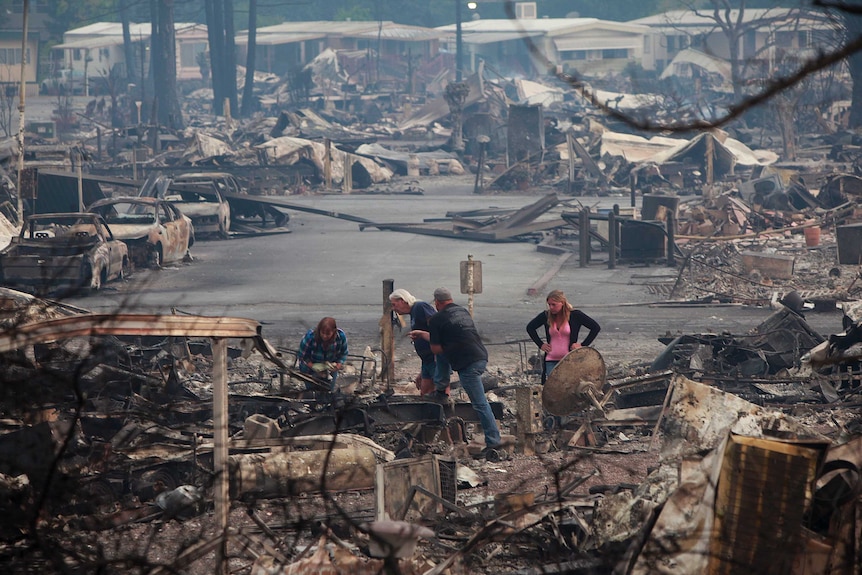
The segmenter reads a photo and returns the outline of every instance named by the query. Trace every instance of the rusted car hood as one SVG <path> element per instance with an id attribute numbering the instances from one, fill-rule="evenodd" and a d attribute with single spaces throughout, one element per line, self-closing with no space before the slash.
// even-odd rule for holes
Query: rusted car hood
<path id="1" fill-rule="evenodd" d="M 152 225 L 144 224 L 120 224 L 112 223 L 110 225 L 110 229 L 116 239 L 127 240 L 143 238 L 147 237 L 153 228 Z"/>

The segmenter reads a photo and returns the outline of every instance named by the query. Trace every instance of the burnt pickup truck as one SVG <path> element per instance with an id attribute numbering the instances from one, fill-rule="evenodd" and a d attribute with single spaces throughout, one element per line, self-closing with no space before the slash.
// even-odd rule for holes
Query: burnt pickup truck
<path id="1" fill-rule="evenodd" d="M 86 289 L 97 290 L 111 279 L 123 279 L 130 271 L 130 263 L 127 246 L 120 240 L 115 239 L 102 217 L 92 213 L 55 213 L 32 215 L 26 218 L 20 234 L 12 239 L 11 243 L 0 252 L 0 280 L 4 286 L 28 288 L 42 294 L 70 290 Z"/>

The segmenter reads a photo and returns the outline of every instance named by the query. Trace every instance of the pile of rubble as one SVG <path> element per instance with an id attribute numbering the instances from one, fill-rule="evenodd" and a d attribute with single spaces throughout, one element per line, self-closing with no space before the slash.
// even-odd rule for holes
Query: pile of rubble
<path id="1" fill-rule="evenodd" d="M 215 569 L 257 574 L 402 572 L 637 573 L 759 572 L 855 573 L 860 565 L 858 404 L 862 381 L 862 324 L 857 314 L 861 185 L 852 172 L 853 154 L 835 136 L 825 176 L 808 165 L 780 167 L 772 150 L 751 148 L 751 134 L 710 131 L 688 138 L 642 137 L 601 119 L 578 97 L 563 97 L 560 86 L 485 80 L 482 72 L 470 78 L 457 115 L 443 94 L 414 99 L 380 95 L 344 106 L 294 106 L 244 121 L 198 116 L 182 134 L 151 126 L 111 135 L 110 161 L 102 156 L 101 131 L 80 134 L 88 172 L 145 174 L 218 168 L 241 176 L 244 189 L 227 200 L 256 199 L 262 206 L 302 209 L 277 196 L 316 191 L 386 191 L 394 175 L 468 176 L 477 194 L 541 188 L 542 198 L 519 210 L 452 213 L 435 222 L 386 224 L 339 213 L 322 213 L 379 229 L 492 242 L 526 241 L 564 261 L 577 254 L 583 265 L 669 265 L 670 279 L 646 286 L 668 303 L 770 305 L 776 311 L 750 333 L 667 334 L 665 352 L 640 366 L 603 366 L 599 376 L 566 380 L 568 409 L 545 399 L 533 361 L 487 382 L 488 400 L 507 437 L 497 461 L 479 461 L 475 413 L 462 394 L 445 406 L 418 396 L 410 386 L 386 379 L 379 349 L 352 357 L 335 393 L 293 368 L 293 350 L 271 348 L 254 322 L 223 318 L 104 316 L 9 291 L 3 293 L 0 489 L 5 522 L 0 533 L 0 556 L 11 571 L 28 566 L 85 571 L 113 568 L 158 572 L 211 573 Z M 804 321 L 808 309 L 843 308 L 843 333 L 821 336 Z M 632 199 L 607 212 L 594 210 L 580 199 L 593 194 Z M 277 103 L 283 86 L 265 79 Z M 65 192 L 77 199 L 77 181 Z"/>
<path id="2" fill-rule="evenodd" d="M 412 384 L 383 381 L 378 349 L 352 357 L 335 393 L 291 367 L 292 350 L 270 348 L 256 326 L 228 318 L 102 317 L 5 291 L 8 329 L 1 341 L 4 390 L 0 459 L 5 518 L 0 554 L 12 565 L 74 561 L 85 569 L 130 556 L 137 540 L 148 544 L 137 552 L 151 568 L 211 573 L 213 561 L 247 573 L 378 572 L 385 564 L 406 573 L 483 572 L 586 573 L 617 568 L 626 573 L 650 573 L 674 564 L 673 572 L 690 573 L 723 565 L 809 564 L 812 573 L 851 573 L 852 557 L 862 543 L 854 526 L 860 449 L 852 435 L 862 378 L 862 324 L 848 304 L 845 332 L 824 338 L 806 326 L 802 299 L 789 301 L 749 334 L 678 336 L 644 373 L 606 369 L 597 351 L 584 347 L 598 365 L 562 370 L 542 388 L 532 366 L 488 380 L 485 386 L 508 447 L 496 461 L 475 460 L 482 447 L 475 412 L 457 390 L 448 406 L 417 396 Z M 227 332 L 241 339 L 236 349 L 218 342 Z M 15 543 L 35 537 L 41 544 L 22 549 Z"/>

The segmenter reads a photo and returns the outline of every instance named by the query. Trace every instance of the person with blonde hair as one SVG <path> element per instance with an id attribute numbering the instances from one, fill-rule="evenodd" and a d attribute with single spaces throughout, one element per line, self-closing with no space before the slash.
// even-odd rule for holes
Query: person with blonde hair
<path id="1" fill-rule="evenodd" d="M 409 334 L 421 363 L 420 373 L 416 380 L 416 386 L 422 396 L 434 393 L 437 388 L 444 389 L 448 395 L 450 389 L 448 384 L 451 370 L 445 357 L 433 354 L 429 342 L 417 333 L 428 331 L 428 323 L 430 319 L 437 311 L 428 303 L 417 299 L 408 291 L 404 289 L 396 289 L 388 296 L 395 312 L 401 315 L 409 315 L 411 322 Z"/>
<path id="2" fill-rule="evenodd" d="M 595 320 L 583 312 L 574 308 L 568 301 L 563 291 L 559 290 L 553 290 L 546 297 L 547 309 L 540 313 L 527 324 L 526 329 L 529 336 L 544 354 L 543 359 L 542 384 L 557 364 L 571 351 L 580 347 L 587 347 L 594 341 L 601 328 Z M 579 334 L 582 327 L 588 330 L 587 336 L 579 343 Z M 539 335 L 538 329 L 544 325 L 545 337 L 544 341 Z"/>

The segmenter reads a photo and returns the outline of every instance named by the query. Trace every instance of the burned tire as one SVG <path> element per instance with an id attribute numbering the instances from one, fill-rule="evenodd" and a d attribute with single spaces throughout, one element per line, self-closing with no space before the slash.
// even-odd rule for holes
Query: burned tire
<path id="1" fill-rule="evenodd" d="M 219 239 L 229 239 L 229 221 L 227 219 L 219 221 L 218 234 Z"/>
<path id="2" fill-rule="evenodd" d="M 160 269 L 163 260 L 161 244 L 155 246 L 150 250 L 149 255 L 149 267 L 152 269 Z"/>
<path id="3" fill-rule="evenodd" d="M 131 263 L 129 257 L 124 257 L 123 260 L 121 269 L 117 280 L 123 281 L 128 278 L 131 273 Z"/>

